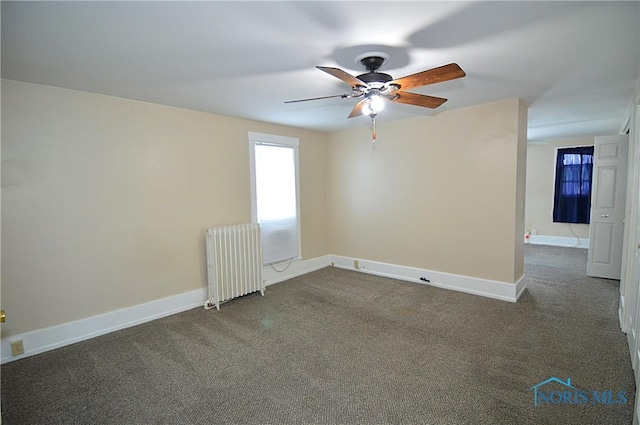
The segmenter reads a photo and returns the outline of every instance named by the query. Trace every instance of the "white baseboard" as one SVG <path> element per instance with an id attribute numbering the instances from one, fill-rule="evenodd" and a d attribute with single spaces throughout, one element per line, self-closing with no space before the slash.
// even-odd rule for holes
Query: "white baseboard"
<path id="1" fill-rule="evenodd" d="M 174 314 L 204 305 L 206 294 L 204 288 L 193 291 L 98 315 L 59 325 L 27 332 L 2 339 L 0 343 L 1 364 L 38 354 L 95 337 Z M 11 356 L 11 342 L 22 339 L 25 353 L 17 356 Z"/>
<path id="2" fill-rule="evenodd" d="M 185 293 L 51 327 L 30 331 L 0 340 L 0 363 L 5 363 L 38 354 L 78 342 L 198 307 L 202 307 L 207 297 L 206 288 Z M 293 261 L 283 272 L 277 272 L 270 267 L 264 267 L 263 278 L 267 286 L 332 265 L 336 267 L 434 286 L 507 301 L 515 302 L 526 288 L 523 275 L 516 284 L 432 271 L 365 260 L 359 260 L 359 269 L 354 269 L 354 258 L 348 257 L 327 255 L 303 261 Z M 22 339 L 25 353 L 18 356 L 11 356 L 11 342 Z M 427 277 L 431 282 L 421 281 L 419 277 Z M 282 264 L 275 267 L 281 269 Z"/>
<path id="3" fill-rule="evenodd" d="M 303 261 L 298 260 L 294 261 L 287 267 L 286 263 L 273 266 L 275 267 L 267 266 L 263 267 L 263 279 L 265 282 L 265 286 L 267 286 L 305 274 L 328 266 L 331 260 L 329 255 L 327 255 Z M 280 272 L 275 270 L 284 270 Z"/>
<path id="4" fill-rule="evenodd" d="M 47 328 L 40 329 L 4 338 L 0 342 L 0 363 L 2 364 L 41 353 L 146 322 L 194 308 L 203 306 L 207 298 L 207 289 L 203 288 L 185 293 L 114 311 Z M 329 266 L 330 262 L 329 256 L 323 256 L 304 261 L 293 261 L 285 271 L 278 273 L 270 267 L 264 267 L 263 276 L 266 285 L 270 285 Z M 11 342 L 22 339 L 25 353 L 17 356 L 11 356 Z M 276 265 L 278 269 L 284 266 Z"/>
<path id="5" fill-rule="evenodd" d="M 350 257 L 331 256 L 332 262 L 335 267 L 352 270 L 417 283 L 426 284 L 438 287 L 511 302 L 516 302 L 526 288 L 526 283 L 523 275 L 515 284 L 511 283 L 433 271 L 366 260 L 358 260 L 359 268 L 354 268 L 354 259 Z M 420 279 L 421 277 L 428 278 L 428 282 Z"/>
<path id="6" fill-rule="evenodd" d="M 575 248 L 588 249 L 589 243 L 589 238 L 563 237 L 554 236 L 536 235 L 529 235 L 529 243 L 535 245 L 544 245 L 564 247 L 571 247 Z"/>

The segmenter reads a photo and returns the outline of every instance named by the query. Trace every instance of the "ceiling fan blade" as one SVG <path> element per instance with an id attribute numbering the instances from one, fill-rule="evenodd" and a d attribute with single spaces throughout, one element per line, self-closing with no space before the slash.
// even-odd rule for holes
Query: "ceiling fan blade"
<path id="1" fill-rule="evenodd" d="M 309 101 L 316 100 L 317 100 L 340 97 L 341 98 L 349 98 L 353 96 L 350 94 L 340 94 L 338 95 L 334 95 L 318 97 L 302 99 L 286 101 L 283 103 L 293 103 Z"/>
<path id="2" fill-rule="evenodd" d="M 365 103 L 367 99 L 363 99 L 356 103 L 350 114 L 347 118 L 351 118 L 362 115 L 362 110 Z"/>
<path id="3" fill-rule="evenodd" d="M 394 93 L 398 96 L 391 100 L 395 102 L 417 106 L 430 108 L 434 109 L 438 107 L 447 101 L 447 99 L 402 91 L 398 91 Z"/>
<path id="4" fill-rule="evenodd" d="M 400 86 L 402 90 L 405 90 L 413 88 L 446 81 L 463 77 L 467 74 L 456 64 L 452 63 L 450 64 L 424 71 L 397 79 L 390 82 L 389 84 L 396 84 Z"/>
<path id="5" fill-rule="evenodd" d="M 316 68 L 325 72 L 339 79 L 353 87 L 359 86 L 366 87 L 366 83 L 362 81 L 348 73 L 338 68 L 328 67 L 316 66 Z"/>

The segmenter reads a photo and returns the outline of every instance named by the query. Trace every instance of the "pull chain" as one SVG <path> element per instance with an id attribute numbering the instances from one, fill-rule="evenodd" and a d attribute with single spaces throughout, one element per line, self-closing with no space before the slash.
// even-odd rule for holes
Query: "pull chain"
<path id="1" fill-rule="evenodd" d="M 372 124 L 373 128 L 372 135 L 372 139 L 371 144 L 374 145 L 377 137 L 376 130 L 376 122 L 375 120 L 376 114 L 371 114 Z"/>

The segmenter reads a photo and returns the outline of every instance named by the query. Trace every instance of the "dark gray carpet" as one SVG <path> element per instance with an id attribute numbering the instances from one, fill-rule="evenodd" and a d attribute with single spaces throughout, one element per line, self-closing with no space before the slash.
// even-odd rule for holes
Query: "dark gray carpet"
<path id="1" fill-rule="evenodd" d="M 617 325 L 618 282 L 585 277 L 586 250 L 526 246 L 526 269 L 529 289 L 516 304 L 431 287 L 330 268 L 268 287 L 264 297 L 252 295 L 224 304 L 219 312 L 199 308 L 2 366 L 2 396 L 4 424 L 480 424 L 631 424 L 635 389 L 625 337 Z M 533 393 L 528 388 L 552 376 L 570 380 L 578 389 L 627 391 L 628 403 L 620 405 L 533 405 Z"/>

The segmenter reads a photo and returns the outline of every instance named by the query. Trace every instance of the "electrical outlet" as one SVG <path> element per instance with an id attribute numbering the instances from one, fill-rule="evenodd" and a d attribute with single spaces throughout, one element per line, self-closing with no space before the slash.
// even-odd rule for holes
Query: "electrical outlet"
<path id="1" fill-rule="evenodd" d="M 11 351 L 13 356 L 17 356 L 25 353 L 24 352 L 23 340 L 19 340 L 11 342 Z"/>

